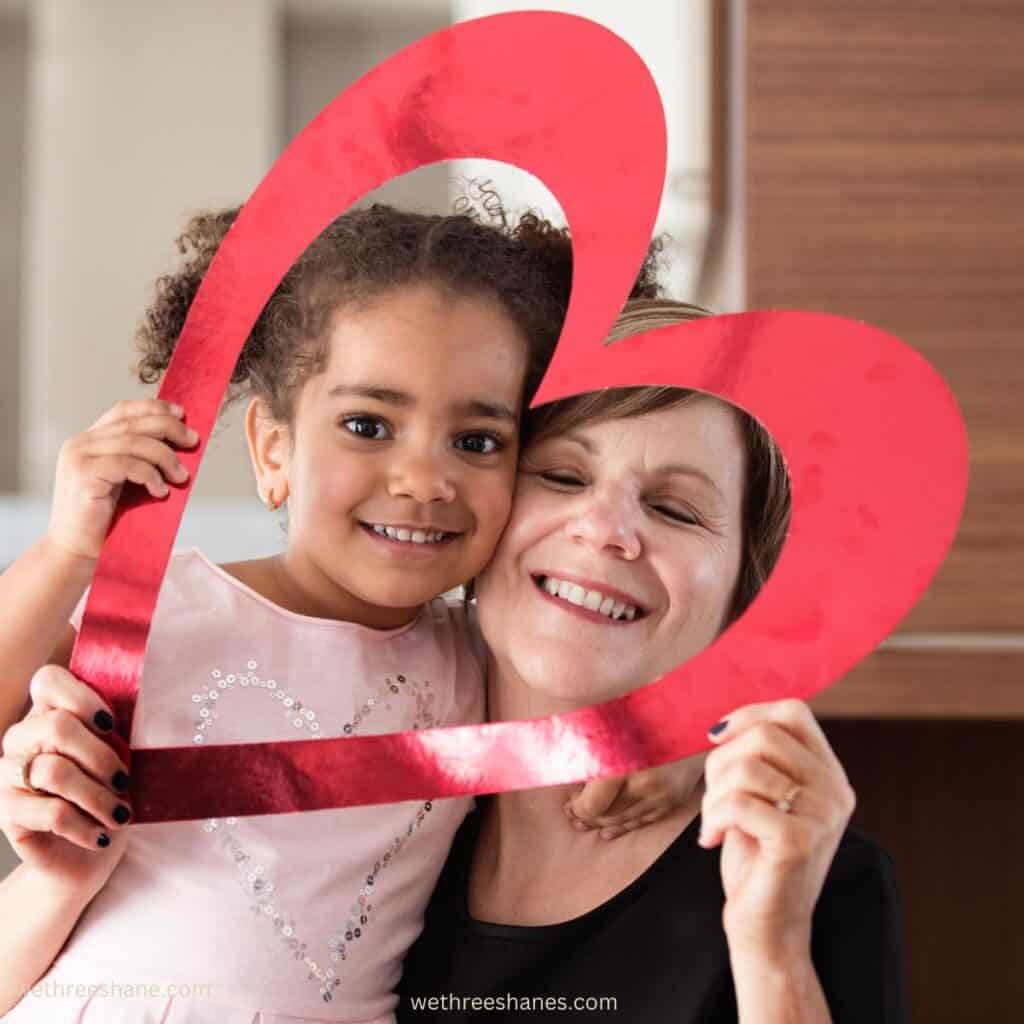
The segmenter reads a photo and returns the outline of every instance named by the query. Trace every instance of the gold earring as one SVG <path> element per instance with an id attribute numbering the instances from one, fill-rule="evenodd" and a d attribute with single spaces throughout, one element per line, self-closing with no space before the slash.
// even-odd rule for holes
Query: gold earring
<path id="1" fill-rule="evenodd" d="M 266 496 L 260 491 L 258 491 L 259 496 L 268 511 L 274 512 L 280 507 L 281 503 L 275 499 L 274 491 L 272 487 Z"/>

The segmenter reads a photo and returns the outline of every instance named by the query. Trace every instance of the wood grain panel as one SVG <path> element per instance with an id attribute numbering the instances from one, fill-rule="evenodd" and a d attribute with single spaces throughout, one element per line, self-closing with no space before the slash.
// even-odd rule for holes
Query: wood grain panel
<path id="1" fill-rule="evenodd" d="M 1018 779 L 1024 771 L 1024 723 L 882 722 L 827 722 L 825 730 L 859 798 L 852 823 L 881 843 L 893 859 L 903 904 L 906 972 L 911 1021 L 932 1024 L 1018 1024 L 1024 1002 L 1024 929 L 1024 889 L 1019 872 L 1024 859 L 1024 817 L 1017 813 Z"/>
<path id="2" fill-rule="evenodd" d="M 1024 4 L 985 0 L 967 5 L 946 0 L 900 2 L 812 0 L 751 0 L 748 6 L 747 69 L 748 305 L 752 308 L 804 308 L 830 311 L 876 323 L 913 344 L 935 364 L 952 386 L 966 418 L 971 448 L 971 482 L 963 527 L 948 561 L 904 627 L 919 630 L 1020 630 L 1024 625 L 1024 463 L 1024 120 L 1024 64 L 1018 47 L 1024 35 Z"/>
<path id="3" fill-rule="evenodd" d="M 823 719 L 858 718 L 1024 720 L 1024 652 L 973 652 L 882 649 L 871 655 L 835 684 L 810 702 L 816 714 Z"/>

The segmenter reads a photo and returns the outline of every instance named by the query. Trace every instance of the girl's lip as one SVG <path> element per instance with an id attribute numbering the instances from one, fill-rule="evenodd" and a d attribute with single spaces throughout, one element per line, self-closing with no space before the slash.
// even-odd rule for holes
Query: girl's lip
<path id="1" fill-rule="evenodd" d="M 574 604 L 547 592 L 539 581 L 537 577 L 531 576 L 538 593 L 544 598 L 553 603 L 563 610 L 574 614 L 583 619 L 603 625 L 616 626 L 629 626 L 641 621 L 644 616 L 639 616 L 631 620 L 623 619 L 614 619 L 578 605 Z"/>
<path id="2" fill-rule="evenodd" d="M 411 541 L 400 541 L 378 533 L 365 523 L 360 521 L 360 525 L 370 538 L 379 543 L 390 554 L 401 554 L 409 557 L 420 558 L 427 558 L 434 557 L 460 536 L 459 534 L 452 534 L 437 542 L 419 544 Z"/>

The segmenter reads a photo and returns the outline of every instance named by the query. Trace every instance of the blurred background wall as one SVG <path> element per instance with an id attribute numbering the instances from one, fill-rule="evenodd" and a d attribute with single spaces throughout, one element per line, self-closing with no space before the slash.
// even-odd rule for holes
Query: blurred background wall
<path id="1" fill-rule="evenodd" d="M 658 228 L 671 236 L 666 281 L 672 294 L 722 311 L 773 307 L 823 310 L 868 320 L 914 344 L 946 376 L 965 414 L 971 445 L 971 484 L 962 530 L 934 584 L 894 638 L 813 703 L 860 796 L 855 821 L 894 855 L 905 904 L 908 979 L 915 1021 L 1017 1021 L 1024 998 L 1024 835 L 1016 779 L 1024 767 L 1024 464 L 1024 361 L 1022 356 L 1024 221 L 1024 4 L 999 0 L 648 0 L 581 0 L 543 6 L 589 15 L 625 36 L 648 62 L 662 92 L 668 120 L 670 167 Z M 393 51 L 456 20 L 536 5 L 492 0 L 182 0 L 0 0 L 0 494 L 0 566 L 43 529 L 56 449 L 119 398 L 146 393 L 131 374 L 132 336 L 157 276 L 175 264 L 174 240 L 190 211 L 243 201 L 288 142 L 330 98 Z M 222 422 L 205 460 L 178 539 L 224 561 L 279 549 L 280 529 L 255 500 L 236 411 Z M 557 207 L 536 180 L 499 164 L 427 167 L 370 195 L 419 209 L 446 210 L 469 176 L 492 177 L 509 207 L 536 206 L 557 215 Z"/>

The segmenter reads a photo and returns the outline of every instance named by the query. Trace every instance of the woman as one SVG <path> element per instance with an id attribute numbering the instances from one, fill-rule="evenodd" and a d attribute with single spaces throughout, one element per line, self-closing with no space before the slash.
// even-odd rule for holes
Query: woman
<path id="1" fill-rule="evenodd" d="M 413 1021 L 520 1019 L 543 1008 L 632 1021 L 885 1022 L 904 1020 L 896 897 L 890 863 L 874 845 L 846 828 L 855 801 L 842 769 L 806 705 L 788 701 L 742 708 L 710 729 L 717 749 L 684 762 L 692 796 L 668 816 L 611 844 L 592 833 L 557 829 L 568 786 L 500 794 L 483 802 L 464 824 L 428 910 L 424 932 L 406 959 L 400 1020 Z M 490 720 L 534 718 L 604 701 L 652 680 L 708 645 L 751 602 L 779 553 L 788 517 L 788 489 L 778 451 L 752 418 L 709 396 L 663 388 L 629 388 L 568 399 L 536 410 L 528 421 L 513 513 L 495 556 L 476 584 L 479 626 L 488 649 L 488 702 Z M 629 304 L 612 339 L 692 318 L 691 308 L 655 301 Z M 617 622 L 600 615 L 612 599 L 636 607 L 635 618 Z M 581 594 L 564 588 L 573 582 L 584 586 L 597 612 L 578 607 Z M 684 464 L 669 476 L 668 463 Z"/>
<path id="2" fill-rule="evenodd" d="M 853 797 L 838 764 L 805 706 L 787 702 L 741 709 L 717 730 L 718 751 L 681 764 L 688 797 L 669 815 L 612 843 L 565 826 L 566 787 L 499 795 L 467 820 L 433 900 L 422 937 L 407 961 L 403 1019 L 466 1019 L 451 997 L 614 998 L 619 1020 L 752 1021 L 901 1020 L 893 887 L 885 861 L 872 845 L 844 833 Z M 661 389 L 631 389 L 559 402 L 532 415 L 513 515 L 492 565 L 478 580 L 479 626 L 488 645 L 490 718 L 530 718 L 604 700 L 647 682 L 705 646 L 750 602 L 778 554 L 788 512 L 784 471 L 770 439 L 750 420 L 718 400 Z M 619 324 L 618 336 L 690 318 L 689 307 L 645 302 L 632 307 Z M 839 851 L 814 918 L 812 913 L 837 846 Z M 723 846 L 721 855 L 697 848 L 698 821 L 707 847 Z M 570 585 L 580 580 L 599 594 L 578 594 Z M 681 472 L 662 473 L 665 463 L 682 461 Z M 436 996 L 440 1002 L 421 1009 L 422 996 Z M 535 1005 L 513 1009 L 527 1020 Z"/>

